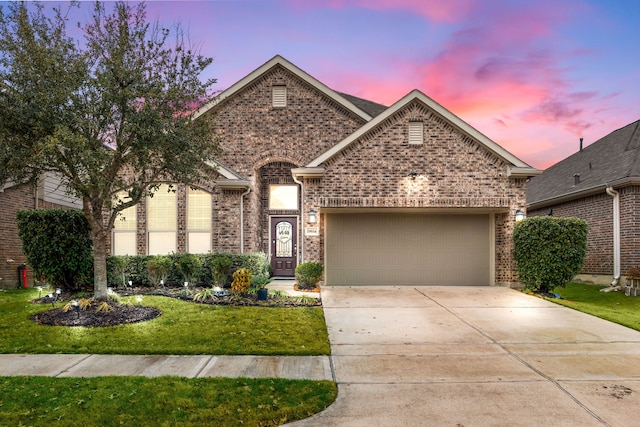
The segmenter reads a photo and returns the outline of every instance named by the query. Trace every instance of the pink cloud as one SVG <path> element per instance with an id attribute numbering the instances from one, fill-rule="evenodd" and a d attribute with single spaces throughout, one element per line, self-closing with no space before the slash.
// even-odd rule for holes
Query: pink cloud
<path id="1" fill-rule="evenodd" d="M 474 2 L 473 0 L 449 0 L 447 1 L 437 0 L 331 0 L 289 0 L 294 7 L 302 9 L 319 8 L 330 8 L 334 9 L 355 8 L 369 9 L 379 11 L 407 11 L 423 16 L 433 22 L 448 23 L 456 22 L 462 19 L 468 15 L 472 9 Z"/>

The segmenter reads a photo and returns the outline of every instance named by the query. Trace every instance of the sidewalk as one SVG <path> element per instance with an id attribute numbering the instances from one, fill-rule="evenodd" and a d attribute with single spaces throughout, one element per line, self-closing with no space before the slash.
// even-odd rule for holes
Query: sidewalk
<path id="1" fill-rule="evenodd" d="M 17 375 L 34 376 L 69 377 L 124 376 L 144 376 L 148 377 L 167 376 L 179 376 L 191 378 L 212 377 L 246 377 L 250 378 L 269 377 L 296 379 L 333 380 L 330 363 L 328 356 L 220 356 L 202 355 L 190 356 L 168 355 L 126 355 L 42 354 L 28 355 L 20 354 L 0 354 L 0 376 L 13 376 Z"/>

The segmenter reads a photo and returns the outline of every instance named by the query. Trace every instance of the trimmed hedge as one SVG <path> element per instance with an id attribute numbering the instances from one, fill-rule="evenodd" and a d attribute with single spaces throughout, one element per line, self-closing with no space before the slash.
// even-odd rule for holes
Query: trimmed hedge
<path id="1" fill-rule="evenodd" d="M 300 264 L 296 267 L 295 272 L 295 276 L 298 283 L 299 288 L 304 289 L 314 289 L 322 277 L 323 271 L 323 265 L 318 262 L 309 261 Z"/>
<path id="2" fill-rule="evenodd" d="M 524 284 L 526 289 L 536 292 L 548 293 L 558 286 L 562 287 L 576 275 L 580 272 L 586 255 L 587 247 L 588 223 L 580 218 L 565 218 L 545 216 L 528 218 L 516 223 L 513 235 L 514 247 L 514 255 L 520 280 Z"/>
<path id="3" fill-rule="evenodd" d="M 20 210 L 16 216 L 19 235 L 22 242 L 22 249 L 30 265 L 33 269 L 33 276 L 39 280 L 43 280 L 48 284 L 65 290 L 76 291 L 86 286 L 93 286 L 93 263 L 92 244 L 90 236 L 90 227 L 83 213 L 75 210 L 54 209 Z"/>
<path id="4" fill-rule="evenodd" d="M 212 269 L 214 265 L 224 265 L 226 271 L 220 279 L 220 286 L 230 286 L 233 273 L 240 268 L 247 268 L 253 275 L 270 274 L 270 267 L 266 254 L 262 253 L 244 254 L 218 253 L 214 254 L 194 254 L 202 262 L 194 284 L 207 285 L 214 284 Z M 158 283 L 151 283 L 148 271 L 148 262 L 155 256 L 108 256 L 107 261 L 107 276 L 108 286 L 116 288 L 123 285 L 122 275 L 118 271 L 117 267 L 120 262 L 124 264 L 125 283 L 132 281 L 133 286 L 156 286 Z M 183 283 L 184 279 L 178 268 L 182 257 L 191 257 L 193 254 L 172 254 L 166 255 L 171 261 L 171 269 L 165 284 L 171 286 L 178 286 Z"/>

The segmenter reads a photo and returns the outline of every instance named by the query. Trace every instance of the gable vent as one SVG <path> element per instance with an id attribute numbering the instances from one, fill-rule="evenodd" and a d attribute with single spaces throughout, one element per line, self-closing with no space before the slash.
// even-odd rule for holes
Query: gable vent
<path id="1" fill-rule="evenodd" d="M 286 107 L 287 102 L 286 95 L 286 86 L 281 85 L 277 85 L 272 87 L 272 93 L 273 97 L 272 102 L 273 107 Z"/>
<path id="2" fill-rule="evenodd" d="M 408 132 L 409 138 L 408 140 L 409 144 L 423 144 L 424 141 L 423 122 L 413 121 L 409 123 Z"/>

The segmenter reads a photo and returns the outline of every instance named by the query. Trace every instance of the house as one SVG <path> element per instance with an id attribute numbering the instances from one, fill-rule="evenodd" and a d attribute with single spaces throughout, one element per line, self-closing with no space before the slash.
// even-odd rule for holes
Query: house
<path id="1" fill-rule="evenodd" d="M 303 261 L 323 261 L 325 268 L 324 284 L 333 285 L 510 285 L 517 282 L 511 239 L 516 212 L 525 209 L 527 181 L 540 173 L 416 89 L 388 107 L 333 90 L 281 56 L 275 56 L 201 107 L 196 118 L 214 116 L 216 137 L 224 151 L 215 164 L 216 176 L 190 187 L 178 185 L 175 192 L 160 191 L 124 213 L 116 225 L 110 247 L 113 254 L 157 254 L 175 252 L 268 252 L 275 277 L 292 277 L 296 266 Z"/>
<path id="2" fill-rule="evenodd" d="M 52 173 L 45 173 L 35 186 L 30 184 L 16 185 L 8 183 L 0 187 L 0 288 L 15 288 L 18 284 L 18 274 L 17 267 L 26 262 L 26 258 L 21 250 L 21 242 L 18 235 L 16 220 L 17 211 L 30 209 L 47 208 L 81 209 L 81 202 L 65 192 L 65 187 L 60 184 L 60 177 Z M 33 276 L 27 271 L 29 284 L 33 285 Z"/>
<path id="3" fill-rule="evenodd" d="M 625 275 L 631 267 L 640 265 L 640 121 L 636 121 L 609 134 L 584 148 L 581 140 L 577 152 L 547 169 L 539 176 L 531 180 L 527 190 L 527 211 L 529 216 L 544 215 L 582 218 L 589 223 L 588 248 L 586 260 L 578 280 L 602 284 L 610 283 L 617 284 L 621 276 Z"/>

